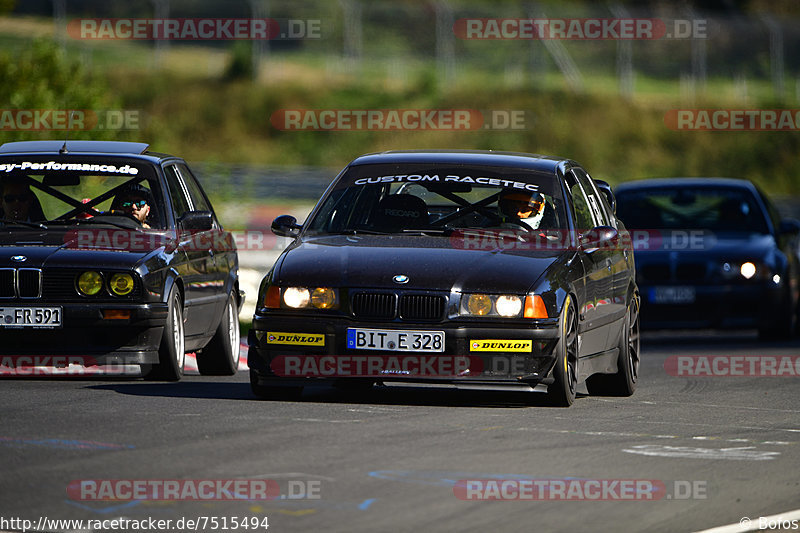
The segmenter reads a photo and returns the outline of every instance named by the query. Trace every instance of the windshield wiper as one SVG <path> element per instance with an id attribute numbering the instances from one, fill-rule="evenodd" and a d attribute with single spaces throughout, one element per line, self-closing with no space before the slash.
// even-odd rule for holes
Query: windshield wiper
<path id="1" fill-rule="evenodd" d="M 334 235 L 357 235 L 361 234 L 368 235 L 387 235 L 391 233 L 391 232 L 380 231 L 376 230 L 364 229 L 348 229 L 335 232 L 331 232 L 327 234 Z"/>
<path id="2" fill-rule="evenodd" d="M 40 223 L 34 222 L 22 221 L 0 218 L 0 223 L 7 225 L 20 225 L 33 228 L 44 229 L 48 229 L 46 225 Z"/>
<path id="3" fill-rule="evenodd" d="M 417 235 L 421 234 L 440 235 L 444 235 L 453 231 L 449 229 L 431 228 L 426 229 L 403 229 L 401 233 L 408 235 Z"/>

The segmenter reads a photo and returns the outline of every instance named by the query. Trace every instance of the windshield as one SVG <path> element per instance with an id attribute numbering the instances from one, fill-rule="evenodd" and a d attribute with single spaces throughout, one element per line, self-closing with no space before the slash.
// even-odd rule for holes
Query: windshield
<path id="1" fill-rule="evenodd" d="M 376 233 L 413 233 L 442 234 L 458 229 L 514 227 L 529 230 L 567 228 L 562 193 L 555 176 L 523 169 L 499 167 L 484 167 L 425 164 L 356 165 L 341 176 L 306 227 L 306 234 Z"/>
<path id="2" fill-rule="evenodd" d="M 46 228 L 93 224 L 122 225 L 131 229 L 164 228 L 164 203 L 153 166 L 140 160 L 117 158 L 65 156 L 59 157 L 47 157 L 7 158 L 0 161 L 0 227 L 11 229 L 19 227 L 41 227 Z"/>
<path id="3" fill-rule="evenodd" d="M 719 232 L 725 231 L 767 234 L 768 230 L 765 218 L 754 198 L 749 191 L 737 188 L 707 187 L 680 188 L 677 184 L 675 189 L 658 189 L 620 192 L 617 196 L 617 216 L 630 229 L 647 229 L 668 230 L 672 229 L 691 230 L 695 229 Z"/>

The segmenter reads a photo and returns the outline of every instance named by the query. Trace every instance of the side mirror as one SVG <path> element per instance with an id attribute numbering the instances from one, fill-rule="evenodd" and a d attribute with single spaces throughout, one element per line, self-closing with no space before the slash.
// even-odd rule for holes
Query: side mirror
<path id="1" fill-rule="evenodd" d="M 613 213 L 616 214 L 616 200 L 610 185 L 606 182 L 602 180 L 595 179 L 594 181 L 599 191 L 605 196 L 608 203 L 611 208 Z"/>
<path id="2" fill-rule="evenodd" d="M 200 231 L 210 231 L 213 227 L 213 214 L 209 211 L 192 211 L 186 213 L 179 218 L 178 223 L 181 229 L 185 230 Z"/>
<path id="3" fill-rule="evenodd" d="M 787 218 L 782 220 L 778 229 L 779 234 L 794 235 L 800 234 L 800 222 L 796 219 L 791 218 Z"/>
<path id="4" fill-rule="evenodd" d="M 302 226 L 297 224 L 296 218 L 290 215 L 281 215 L 274 219 L 271 226 L 271 231 L 278 236 L 293 237 L 297 237 Z"/>
<path id="5" fill-rule="evenodd" d="M 601 248 L 609 248 L 618 239 L 619 235 L 617 230 L 609 226 L 598 226 L 582 234 L 579 240 L 580 246 L 587 252 L 592 252 Z"/>

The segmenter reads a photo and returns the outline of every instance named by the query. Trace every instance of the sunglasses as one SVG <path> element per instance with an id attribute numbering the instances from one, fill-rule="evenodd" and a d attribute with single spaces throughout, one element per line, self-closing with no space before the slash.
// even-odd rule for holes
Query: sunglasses
<path id="1" fill-rule="evenodd" d="M 125 201 L 121 203 L 121 207 L 125 208 L 129 208 L 135 206 L 141 208 L 148 204 L 146 200 L 139 200 L 137 201 Z"/>
<path id="2" fill-rule="evenodd" d="M 7 194 L 2 197 L 6 203 L 12 203 L 16 201 L 22 202 L 29 201 L 30 197 L 26 194 L 17 195 L 11 194 Z"/>

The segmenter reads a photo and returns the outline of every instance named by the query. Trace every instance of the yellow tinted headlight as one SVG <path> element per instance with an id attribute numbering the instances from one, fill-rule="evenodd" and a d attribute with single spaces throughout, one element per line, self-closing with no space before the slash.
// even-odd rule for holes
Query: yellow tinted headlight
<path id="1" fill-rule="evenodd" d="M 133 290 L 134 282 L 132 276 L 126 273 L 117 273 L 112 276 L 109 283 L 112 293 L 119 296 L 124 296 L 129 294 Z"/>
<path id="2" fill-rule="evenodd" d="M 103 286 L 103 281 L 102 277 L 98 272 L 92 271 L 88 271 L 81 274 L 78 279 L 78 287 L 81 293 L 85 295 L 92 296 L 100 292 Z"/>
<path id="3" fill-rule="evenodd" d="M 315 308 L 324 309 L 329 309 L 335 307 L 336 299 L 335 290 L 328 288 L 315 288 L 311 295 L 311 303 Z"/>
<path id="4" fill-rule="evenodd" d="M 481 316 L 488 315 L 492 309 L 492 300 L 488 295 L 482 294 L 471 294 L 468 299 L 468 303 L 467 305 L 468 309 L 471 314 Z"/>

